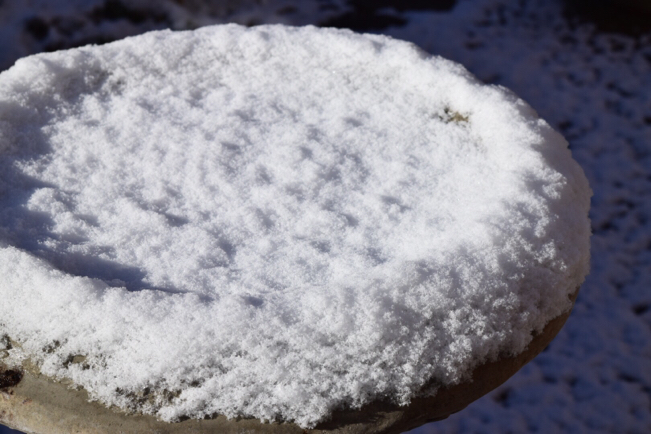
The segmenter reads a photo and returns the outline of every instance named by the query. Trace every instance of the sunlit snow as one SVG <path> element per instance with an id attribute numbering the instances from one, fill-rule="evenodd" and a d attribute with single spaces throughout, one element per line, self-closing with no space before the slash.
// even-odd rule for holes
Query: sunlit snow
<path id="1" fill-rule="evenodd" d="M 481 361 L 524 350 L 534 332 L 570 307 L 569 298 L 588 272 L 590 223 L 587 217 L 591 191 L 564 138 L 507 89 L 482 84 L 458 64 L 428 55 L 405 41 L 330 29 L 227 25 L 186 32 L 155 32 L 110 44 L 26 57 L 0 76 L 0 319 L 0 331 L 20 343 L 12 358 L 32 357 L 46 374 L 73 380 L 103 402 L 155 414 L 165 420 L 219 414 L 294 421 L 309 428 L 343 405 L 357 406 L 383 396 L 405 404 L 432 378 L 445 385 L 461 381 Z M 148 401 L 133 398 L 146 387 L 154 391 Z M 65 363 L 74 355 L 87 356 L 84 365 Z"/>

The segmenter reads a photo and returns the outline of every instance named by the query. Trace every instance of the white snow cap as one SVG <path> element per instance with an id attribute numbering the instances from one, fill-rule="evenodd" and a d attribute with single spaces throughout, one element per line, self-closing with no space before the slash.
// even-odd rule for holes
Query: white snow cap
<path id="1" fill-rule="evenodd" d="M 582 282 L 589 267 L 589 185 L 563 139 L 526 104 L 505 88 L 483 85 L 460 65 L 425 53 L 412 44 L 382 36 L 332 29 L 223 25 L 186 32 L 154 32 L 109 44 L 26 57 L 0 76 L 0 330 L 21 344 L 10 351 L 14 360 L 30 356 L 48 376 L 68 378 L 102 402 L 157 415 L 165 421 L 216 414 L 295 422 L 310 428 L 336 410 L 388 398 L 405 405 L 432 380 L 441 386 L 463 382 L 478 363 L 525 350 L 533 333 L 572 306 L 568 298 Z"/>

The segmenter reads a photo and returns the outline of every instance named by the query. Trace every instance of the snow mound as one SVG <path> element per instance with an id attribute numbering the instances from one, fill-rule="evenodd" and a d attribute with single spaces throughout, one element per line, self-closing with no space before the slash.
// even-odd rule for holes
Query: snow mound
<path id="1" fill-rule="evenodd" d="M 450 385 L 466 379 L 474 365 L 502 354 L 518 354 L 547 322 L 570 308 L 569 298 L 588 273 L 590 225 L 587 216 L 591 192 L 581 168 L 573 161 L 566 141 L 521 100 L 504 88 L 483 85 L 458 64 L 427 55 L 412 44 L 386 37 L 331 29 L 224 25 L 187 32 L 154 32 L 113 43 L 27 57 L 0 76 L 0 332 L 21 344 L 10 351 L 12 360 L 30 356 L 46 375 L 70 379 L 103 403 L 154 414 L 166 420 L 215 414 L 293 421 L 306 428 L 326 419 L 334 409 L 388 397 L 404 405 L 427 384 Z"/>

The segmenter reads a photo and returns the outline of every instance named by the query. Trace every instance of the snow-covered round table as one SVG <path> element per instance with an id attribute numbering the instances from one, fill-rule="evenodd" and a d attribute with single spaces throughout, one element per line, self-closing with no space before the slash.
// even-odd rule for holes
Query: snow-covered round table
<path id="1" fill-rule="evenodd" d="M 589 266 L 589 187 L 565 140 L 508 90 L 481 84 L 461 66 L 425 53 L 410 44 L 380 36 L 329 29 L 227 25 L 186 32 L 155 32 L 110 44 L 28 57 L 0 76 L 0 202 L 0 334 L 4 335 L 3 364 L 27 370 L 14 392 L 45 416 L 48 401 L 31 398 L 27 389 L 58 395 L 51 402 L 75 402 L 65 408 L 82 408 L 80 394 L 122 410 L 156 416 L 123 416 L 90 403 L 101 415 L 178 429 L 180 419 L 217 418 L 210 421 L 186 421 L 186 427 L 224 423 L 224 431 L 252 423 L 259 429 L 303 429 L 342 423 L 396 431 L 458 410 L 507 379 L 551 340 L 566 318 Z M 227 417 L 292 422 L 281 425 L 225 421 Z M 46 376 L 86 390 L 65 392 Z M 87 432 L 103 432 L 108 424 L 94 422 Z M 13 414 L 25 414 L 8 394 Z"/>

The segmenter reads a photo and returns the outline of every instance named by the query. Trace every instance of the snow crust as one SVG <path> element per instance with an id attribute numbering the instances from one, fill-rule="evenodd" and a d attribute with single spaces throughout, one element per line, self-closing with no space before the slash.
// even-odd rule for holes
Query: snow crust
<path id="1" fill-rule="evenodd" d="M 483 85 L 457 63 L 427 55 L 412 44 L 382 36 L 306 27 L 224 25 L 187 32 L 154 32 L 113 43 L 27 57 L 0 76 L 0 332 L 21 343 L 13 358 L 32 357 L 46 374 L 69 379 L 106 404 L 155 414 L 165 420 L 216 414 L 292 421 L 309 428 L 343 405 L 355 407 L 386 396 L 404 405 L 433 379 L 438 386 L 462 382 L 476 364 L 504 353 L 518 354 L 547 322 L 570 308 L 569 298 L 588 273 L 590 224 L 587 216 L 591 192 L 581 168 L 573 161 L 566 141 L 521 100 L 505 88 Z"/>

